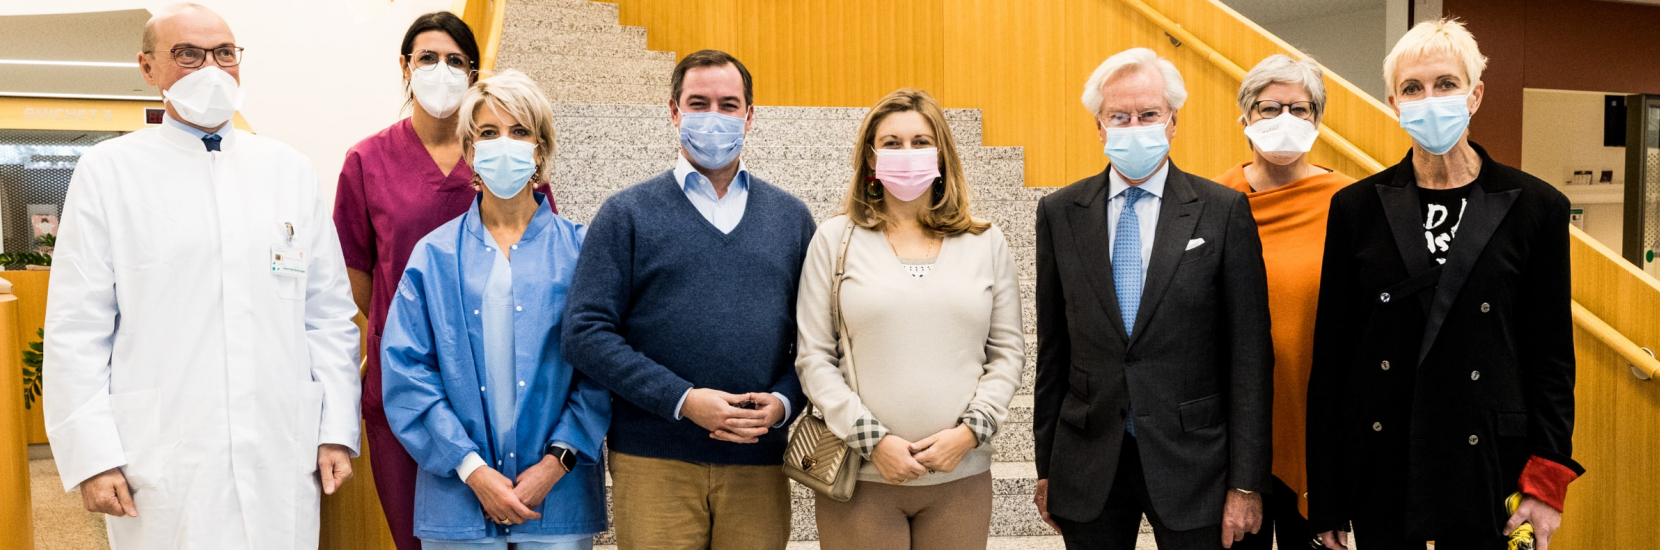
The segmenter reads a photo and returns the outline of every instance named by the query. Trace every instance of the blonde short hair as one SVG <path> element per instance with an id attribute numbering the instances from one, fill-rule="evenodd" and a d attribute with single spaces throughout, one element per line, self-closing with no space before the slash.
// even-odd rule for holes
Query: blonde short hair
<path id="1" fill-rule="evenodd" d="M 1187 97 L 1183 77 L 1171 62 L 1158 56 L 1154 51 L 1146 48 L 1131 48 L 1108 58 L 1097 67 L 1087 82 L 1081 98 L 1084 105 L 1092 114 L 1099 117 L 1104 99 L 1100 89 L 1111 79 L 1129 74 L 1138 69 L 1153 69 L 1159 72 L 1165 85 L 1164 93 L 1167 104 L 1172 111 L 1181 109 Z"/>
<path id="2" fill-rule="evenodd" d="M 487 107 L 504 111 L 521 125 L 530 130 L 537 146 L 537 169 L 532 182 L 545 183 L 549 181 L 554 148 L 554 124 L 551 104 L 535 82 L 519 71 L 509 69 L 497 73 L 472 85 L 464 95 L 458 110 L 460 117 L 457 130 L 463 149 L 464 158 L 471 159 L 473 152 L 473 144 L 481 131 L 477 119 L 477 110 Z"/>
<path id="3" fill-rule="evenodd" d="M 1275 54 L 1266 58 L 1249 71 L 1241 83 L 1238 95 L 1238 103 L 1242 113 L 1240 122 L 1248 122 L 1253 107 L 1262 92 L 1272 84 L 1281 83 L 1300 85 L 1308 92 L 1313 104 L 1313 123 L 1318 124 L 1322 118 L 1326 102 L 1326 93 L 1323 82 L 1323 71 L 1319 64 L 1311 59 L 1295 60 L 1283 54 Z"/>
<path id="4" fill-rule="evenodd" d="M 1458 59 L 1464 70 L 1469 86 L 1481 81 L 1481 76 L 1487 64 L 1487 58 L 1482 55 L 1475 39 L 1462 22 L 1451 17 L 1418 23 L 1400 39 L 1386 58 L 1384 64 L 1384 74 L 1391 96 L 1395 94 L 1395 86 L 1400 62 L 1404 59 L 1417 58 L 1436 53 L 1447 53 Z"/>
<path id="5" fill-rule="evenodd" d="M 969 200 L 970 190 L 943 109 L 929 93 L 918 89 L 902 88 L 891 93 L 878 102 L 866 115 L 859 130 L 852 157 L 854 177 L 843 203 L 843 211 L 856 226 L 879 231 L 885 229 L 889 221 L 882 204 L 883 195 L 872 196 L 868 192 L 880 185 L 874 177 L 876 134 L 879 124 L 891 114 L 916 111 L 926 120 L 934 134 L 936 146 L 940 156 L 940 178 L 924 196 L 929 202 L 917 221 L 926 229 L 941 236 L 952 236 L 966 232 L 977 235 L 991 227 L 988 222 L 974 220 L 970 215 Z"/>

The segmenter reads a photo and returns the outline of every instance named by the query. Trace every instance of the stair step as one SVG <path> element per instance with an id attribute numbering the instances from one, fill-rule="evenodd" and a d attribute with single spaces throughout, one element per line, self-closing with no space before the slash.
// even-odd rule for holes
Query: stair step
<path id="1" fill-rule="evenodd" d="M 504 44 L 509 33 L 516 39 L 520 36 L 537 36 L 541 33 L 574 32 L 589 32 L 594 33 L 619 32 L 626 27 L 614 20 L 606 21 L 599 21 L 578 17 L 571 19 L 548 18 L 544 19 L 525 17 L 504 17 L 503 24 Z"/>
<path id="2" fill-rule="evenodd" d="M 498 70 L 511 67 L 527 74 L 547 74 L 547 78 L 554 79 L 557 73 L 571 73 L 589 70 L 621 71 L 621 63 L 643 65 L 662 70 L 663 74 L 672 76 L 672 70 L 676 62 L 673 52 L 664 52 L 634 48 L 607 48 L 583 47 L 557 51 L 539 51 L 511 50 L 498 53 L 496 66 Z M 557 81 L 581 81 L 569 79 L 558 79 Z"/>
<path id="3" fill-rule="evenodd" d="M 534 54 L 539 60 L 529 63 L 509 59 L 511 67 L 527 74 L 539 84 L 560 83 L 585 83 L 611 85 L 615 84 L 669 86 L 675 63 L 670 59 L 652 58 L 589 57 L 548 54 Z"/>
<path id="4" fill-rule="evenodd" d="M 505 19 L 510 20 L 518 19 L 534 21 L 565 22 L 580 24 L 594 24 L 619 25 L 619 5 L 610 3 L 598 2 L 563 3 L 511 1 L 506 6 Z"/>
<path id="5" fill-rule="evenodd" d="M 519 29 L 523 34 L 505 31 L 500 50 L 503 54 L 510 52 L 533 52 L 565 54 L 612 51 L 623 57 L 633 53 L 653 51 L 647 49 L 647 37 L 645 29 L 637 27 L 619 27 L 615 30 L 603 32 L 534 32 L 527 29 Z"/>
<path id="6" fill-rule="evenodd" d="M 546 81 L 538 79 L 537 83 L 556 107 L 562 104 L 582 104 L 619 101 L 646 104 L 662 103 L 666 105 L 671 94 L 670 87 L 666 82 L 662 84 L 603 84 L 591 83 Z"/>

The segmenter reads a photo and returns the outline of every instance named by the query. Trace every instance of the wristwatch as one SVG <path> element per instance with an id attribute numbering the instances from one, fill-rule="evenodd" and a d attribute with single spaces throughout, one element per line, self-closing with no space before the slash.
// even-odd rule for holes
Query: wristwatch
<path id="1" fill-rule="evenodd" d="M 576 453 L 565 447 L 553 444 L 549 444 L 545 451 L 546 455 L 553 456 L 559 459 L 561 465 L 567 473 L 573 470 L 578 458 Z"/>

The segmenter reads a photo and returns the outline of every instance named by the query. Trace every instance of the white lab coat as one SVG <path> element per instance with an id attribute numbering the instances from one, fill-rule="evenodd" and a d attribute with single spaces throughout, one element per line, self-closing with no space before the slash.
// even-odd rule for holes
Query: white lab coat
<path id="1" fill-rule="evenodd" d="M 120 466 L 134 492 L 137 518 L 106 516 L 112 549 L 305 549 L 318 545 L 320 487 L 315 460 L 319 443 L 342 444 L 358 454 L 360 389 L 355 311 L 329 206 L 320 197 L 312 166 L 304 156 L 280 142 L 239 131 L 224 132 L 221 152 L 208 153 L 199 138 L 166 125 L 107 140 L 82 156 L 68 191 L 51 275 L 45 329 L 45 419 L 53 453 L 66 491 L 104 470 Z M 302 279 L 274 275 L 271 268 L 272 245 L 305 249 L 309 266 Z"/>

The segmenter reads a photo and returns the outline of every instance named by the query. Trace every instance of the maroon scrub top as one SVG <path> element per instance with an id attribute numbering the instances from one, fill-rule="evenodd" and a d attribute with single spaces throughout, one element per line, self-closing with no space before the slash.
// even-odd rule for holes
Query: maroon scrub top
<path id="1" fill-rule="evenodd" d="M 413 130 L 412 120 L 407 118 L 357 143 L 348 151 L 338 183 L 334 215 L 346 266 L 372 275 L 372 299 L 368 319 L 367 364 L 362 390 L 363 413 L 377 491 L 396 545 L 401 550 L 417 550 L 421 542 L 413 536 L 413 507 L 416 466 L 391 432 L 383 410 L 380 341 L 388 310 L 412 250 L 419 240 L 443 224 L 464 214 L 479 193 L 470 185 L 474 174 L 463 158 L 445 176 Z M 548 194 L 545 184 L 536 190 Z"/>

